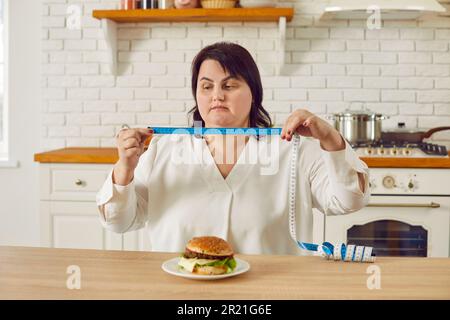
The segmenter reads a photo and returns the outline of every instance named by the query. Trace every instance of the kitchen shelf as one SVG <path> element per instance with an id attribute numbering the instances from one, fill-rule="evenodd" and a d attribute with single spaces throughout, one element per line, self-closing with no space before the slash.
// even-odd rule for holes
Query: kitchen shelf
<path id="1" fill-rule="evenodd" d="M 165 9 L 137 10 L 93 10 L 93 17 L 100 19 L 108 19 L 120 23 L 156 22 L 210 22 L 214 21 L 224 22 L 249 21 L 253 22 L 272 21 L 276 22 L 281 17 L 286 17 L 289 22 L 293 17 L 293 8 L 241 8 L 219 9 L 194 8 L 192 9 Z"/>
<path id="2" fill-rule="evenodd" d="M 111 73 L 115 75 L 117 72 L 117 25 L 121 23 L 136 23 L 183 22 L 278 22 L 279 28 L 278 48 L 279 62 L 277 72 L 280 75 L 285 59 L 285 49 L 286 23 L 292 20 L 294 12 L 294 8 L 243 8 L 215 9 L 196 8 L 192 9 L 167 9 L 137 10 L 93 10 L 93 17 L 103 21 L 102 25 L 105 38 L 110 56 Z"/>

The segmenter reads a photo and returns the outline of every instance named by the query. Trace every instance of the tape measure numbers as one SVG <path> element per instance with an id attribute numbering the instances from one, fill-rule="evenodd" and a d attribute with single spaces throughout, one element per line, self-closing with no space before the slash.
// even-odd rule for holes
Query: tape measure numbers
<path id="1" fill-rule="evenodd" d="M 152 129 L 154 134 L 180 134 L 199 135 L 212 134 L 235 135 L 281 135 L 282 128 L 224 128 L 216 128 L 194 127 L 150 127 L 149 125 L 148 129 Z"/>

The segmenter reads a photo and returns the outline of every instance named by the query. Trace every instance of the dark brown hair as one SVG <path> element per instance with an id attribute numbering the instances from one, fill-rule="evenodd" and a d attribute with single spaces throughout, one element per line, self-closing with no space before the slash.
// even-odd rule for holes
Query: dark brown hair
<path id="1" fill-rule="evenodd" d="M 262 107 L 263 94 L 263 90 L 259 71 L 256 64 L 251 55 L 245 48 L 237 44 L 228 42 L 219 42 L 205 47 L 197 54 L 192 63 L 192 92 L 195 102 L 195 106 L 188 112 L 193 115 L 193 121 L 201 121 L 203 128 L 205 124 L 199 112 L 196 96 L 198 76 L 201 65 L 204 61 L 209 59 L 217 61 L 222 67 L 226 71 L 233 77 L 244 80 L 248 85 L 252 94 L 252 103 L 250 113 L 250 127 L 261 127 L 265 128 L 273 126 L 269 113 Z"/>

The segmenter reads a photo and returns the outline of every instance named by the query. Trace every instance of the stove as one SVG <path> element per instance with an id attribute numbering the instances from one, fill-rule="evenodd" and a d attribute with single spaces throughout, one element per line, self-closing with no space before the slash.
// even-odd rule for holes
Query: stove
<path id="1" fill-rule="evenodd" d="M 376 256 L 425 257 L 450 257 L 450 169 L 410 168 L 385 168 L 370 168 L 369 186 L 371 195 L 369 204 L 357 212 L 345 215 L 315 217 L 316 221 L 323 219 L 323 232 L 316 231 L 317 239 L 320 243 L 320 236 L 326 241 L 333 243 L 343 243 L 373 247 Z M 393 143 L 381 141 L 375 144 L 361 144 L 351 146 L 360 157 L 425 158 L 448 158 L 447 147 L 429 143 Z"/>
<path id="2" fill-rule="evenodd" d="M 448 157 L 448 154 L 446 146 L 429 143 L 406 143 L 408 142 L 400 143 L 385 142 L 381 141 L 380 142 L 371 144 L 358 144 L 352 146 L 359 157 L 387 157 L 406 158 L 404 157 L 413 158 L 428 158 L 437 157 L 439 158 Z"/>
<path id="3" fill-rule="evenodd" d="M 369 246 L 373 247 L 376 256 L 449 257 L 450 239 L 450 169 L 406 168 L 370 168 L 370 185 L 371 196 L 369 204 L 357 212 L 346 215 L 328 216 L 324 217 L 324 241 Z"/>

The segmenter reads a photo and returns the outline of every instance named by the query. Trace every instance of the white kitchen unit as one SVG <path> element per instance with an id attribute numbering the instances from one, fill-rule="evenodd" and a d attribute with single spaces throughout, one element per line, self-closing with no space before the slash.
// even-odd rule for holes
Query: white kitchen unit
<path id="1" fill-rule="evenodd" d="M 121 250 L 142 250 L 146 248 L 142 231 L 131 232 L 124 234 L 118 234 L 105 230 L 100 223 L 98 211 L 95 199 L 96 194 L 105 180 L 112 166 L 103 164 L 73 164 L 51 163 L 40 163 L 40 212 L 41 234 L 41 245 L 46 247 Z"/>

